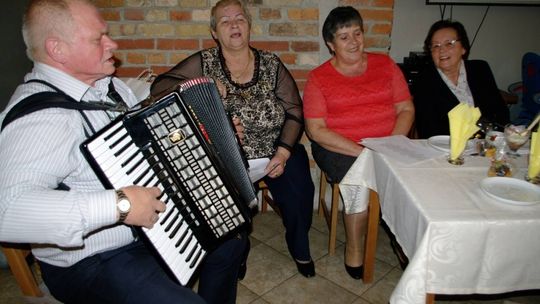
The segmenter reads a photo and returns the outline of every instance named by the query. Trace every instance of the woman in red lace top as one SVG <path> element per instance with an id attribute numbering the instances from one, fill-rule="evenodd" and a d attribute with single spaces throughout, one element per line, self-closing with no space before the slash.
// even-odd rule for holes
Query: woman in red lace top
<path id="1" fill-rule="evenodd" d="M 407 85 L 402 73 L 392 59 L 385 55 L 368 53 L 364 52 L 364 42 L 363 21 L 357 10 L 351 7 L 339 7 L 332 10 L 323 25 L 323 37 L 333 57 L 311 72 L 304 91 L 304 113 L 307 134 L 312 141 L 312 151 L 316 162 L 333 182 L 339 183 L 363 149 L 359 142 L 364 138 L 373 137 L 380 137 L 399 134 L 406 135 L 411 127 L 414 116 L 414 108 Z M 345 210 L 345 224 L 347 239 L 345 255 L 345 268 L 352 277 L 358 279 L 362 277 L 363 245 L 362 239 L 366 233 L 367 213 L 366 208 L 362 207 Z"/>

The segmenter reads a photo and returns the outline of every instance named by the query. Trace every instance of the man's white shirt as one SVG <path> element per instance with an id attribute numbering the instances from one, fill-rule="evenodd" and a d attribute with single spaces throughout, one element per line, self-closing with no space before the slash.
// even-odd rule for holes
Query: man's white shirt
<path id="1" fill-rule="evenodd" d="M 35 112 L 11 122 L 0 134 L 0 241 L 7 242 L 31 243 L 33 253 L 39 260 L 54 265 L 64 267 L 72 265 L 86 257 L 126 245 L 134 240 L 131 229 L 124 225 L 117 225 L 116 197 L 114 190 L 105 190 L 80 151 L 79 146 L 86 138 L 84 130 L 85 122 L 78 110 L 51 108 Z M 101 79 L 92 87 L 50 66 L 36 62 L 32 71 L 25 76 L 25 81 L 32 79 L 44 80 L 55 86 L 76 100 L 85 101 L 98 101 L 107 100 L 108 85 L 111 77 Z M 18 86 L 7 107 L 0 115 L 0 125 L 8 110 L 25 97 L 44 91 L 52 91 L 52 89 L 40 83 L 29 83 Z M 111 114 L 104 111 L 84 111 L 96 131 L 111 123 Z M 130 108 L 138 102 L 130 89 L 119 78 L 112 78 L 116 89 Z M 70 191 L 53 190 L 61 182 L 70 187 Z"/>

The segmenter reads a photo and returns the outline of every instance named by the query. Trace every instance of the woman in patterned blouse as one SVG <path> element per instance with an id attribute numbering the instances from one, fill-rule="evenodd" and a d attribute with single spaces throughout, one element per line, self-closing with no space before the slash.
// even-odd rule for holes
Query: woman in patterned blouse
<path id="1" fill-rule="evenodd" d="M 269 157 L 270 161 L 267 166 L 264 180 L 281 212 L 283 223 L 286 229 L 286 240 L 289 251 L 302 275 L 310 277 L 315 275 L 314 264 L 310 255 L 308 233 L 310 228 L 313 207 L 314 189 L 310 174 L 309 161 L 304 147 L 298 142 L 303 132 L 303 117 L 302 102 L 296 85 L 292 76 L 277 56 L 271 53 L 250 47 L 251 18 L 247 9 L 240 0 L 221 0 L 211 10 L 211 27 L 212 35 L 218 46 L 195 53 L 156 79 L 152 86 L 152 96 L 160 95 L 184 80 L 204 76 L 213 78 L 218 84 L 227 111 L 239 118 L 244 126 L 243 148 L 249 159 Z"/>

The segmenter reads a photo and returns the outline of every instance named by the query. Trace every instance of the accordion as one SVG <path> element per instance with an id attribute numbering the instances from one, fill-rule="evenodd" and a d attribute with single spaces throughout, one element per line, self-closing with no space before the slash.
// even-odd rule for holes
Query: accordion
<path id="1" fill-rule="evenodd" d="M 247 164 L 236 138 L 232 123 L 224 108 L 215 83 L 210 78 L 197 78 L 182 83 L 175 92 L 165 96 L 149 106 L 121 116 L 87 140 L 81 146 L 81 150 L 106 189 L 117 189 L 128 185 L 157 186 L 163 191 L 160 199 L 166 203 L 167 210 L 159 215 L 159 219 L 152 229 L 142 228 L 148 239 L 181 284 L 186 285 L 207 253 L 248 225 L 251 220 L 251 208 L 257 204 L 256 192 L 247 172 Z"/>

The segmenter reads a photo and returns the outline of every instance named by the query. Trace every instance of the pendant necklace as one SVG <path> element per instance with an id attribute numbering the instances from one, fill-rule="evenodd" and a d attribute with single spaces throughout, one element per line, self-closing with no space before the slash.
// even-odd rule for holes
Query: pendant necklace
<path id="1" fill-rule="evenodd" d="M 249 69 L 248 69 L 250 65 L 252 59 L 252 55 L 250 51 L 248 57 L 248 59 L 247 63 L 243 69 L 242 72 L 236 75 L 235 76 L 229 68 L 229 71 L 231 75 L 233 80 L 236 81 L 240 80 L 246 73 Z"/>

